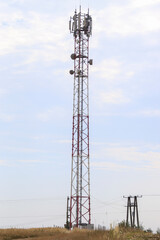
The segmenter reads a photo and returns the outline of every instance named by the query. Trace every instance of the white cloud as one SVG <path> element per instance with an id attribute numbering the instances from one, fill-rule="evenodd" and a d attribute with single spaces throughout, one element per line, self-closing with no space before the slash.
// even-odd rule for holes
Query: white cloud
<path id="1" fill-rule="evenodd" d="M 43 160 L 36 160 L 30 159 L 28 160 L 18 160 L 18 162 L 25 163 L 42 163 L 47 162 L 49 161 Z"/>
<path id="2" fill-rule="evenodd" d="M 4 113 L 0 113 L 0 120 L 6 122 L 10 122 L 15 120 L 15 115 L 12 115 Z"/>
<path id="3" fill-rule="evenodd" d="M 126 96 L 125 95 L 121 89 L 119 89 L 109 92 L 101 92 L 101 101 L 102 103 L 113 104 L 125 104 L 130 102 L 130 98 Z"/>
<path id="4" fill-rule="evenodd" d="M 99 106 L 105 103 L 110 104 L 122 104 L 130 102 L 131 95 L 129 98 L 128 94 L 125 89 L 124 90 L 122 84 L 126 83 L 133 77 L 134 73 L 134 71 L 130 69 L 129 68 L 126 64 L 119 61 L 115 59 L 106 59 L 101 62 L 91 69 L 92 75 L 94 74 L 96 79 L 92 81 L 92 85 L 95 84 L 94 91 L 97 92 L 93 95 L 96 96 L 96 105 L 98 102 Z M 98 85 L 97 82 L 97 77 L 98 79 Z"/>
<path id="5" fill-rule="evenodd" d="M 14 3 L 24 3 L 26 1 L 24 0 L 11 0 L 13 4 Z"/>
<path id="6" fill-rule="evenodd" d="M 28 59 L 26 63 L 31 63 L 39 59 L 46 61 L 52 61 L 56 59 L 61 61 L 65 61 L 69 58 L 66 52 L 69 46 L 71 39 L 69 40 L 66 39 L 66 35 L 68 35 L 68 30 L 66 26 L 66 17 L 62 16 L 56 17 L 49 15 L 42 14 L 34 12 L 30 12 L 24 15 L 21 11 L 12 11 L 8 6 L 8 12 L 1 10 L 0 15 L 0 36 L 1 34 L 0 43 L 0 55 L 4 55 L 17 52 L 22 48 L 23 48 L 24 53 L 29 53 Z"/>
<path id="7" fill-rule="evenodd" d="M 125 114 L 125 116 L 138 117 L 160 117 L 160 110 L 158 109 L 147 109 L 143 110 L 143 109 L 138 111 L 132 112 Z"/>
<path id="8" fill-rule="evenodd" d="M 107 148 L 103 149 L 104 158 L 113 159 L 113 160 L 122 161 L 126 161 L 126 162 L 130 161 L 134 162 L 141 161 L 150 161 L 151 159 L 154 160 L 160 160 L 160 152 L 154 152 L 150 150 L 146 151 L 145 149 L 145 151 L 137 147 L 124 147 L 120 146 L 122 147 L 117 147 Z"/>
<path id="9" fill-rule="evenodd" d="M 4 166 L 9 167 L 11 166 L 7 160 L 0 160 L 0 166 Z"/>
<path id="10" fill-rule="evenodd" d="M 106 85 L 108 90 L 108 85 L 111 86 L 124 82 L 128 81 L 131 77 L 133 77 L 135 73 L 133 69 L 131 69 L 131 67 L 126 64 L 128 63 L 118 61 L 116 58 L 112 58 L 114 59 L 105 59 L 100 62 L 101 63 L 96 63 L 96 66 L 93 66 L 90 70 L 92 75 L 95 74 L 96 78 L 98 77 L 98 79 Z M 95 80 L 97 81 L 97 79 Z"/>
<path id="11" fill-rule="evenodd" d="M 0 88 L 0 97 L 2 97 L 8 93 L 8 90 Z"/>
<path id="12" fill-rule="evenodd" d="M 32 148 L 18 147 L 12 147 L 10 146 L 6 147 L 8 146 L 5 147 L 3 146 L 4 149 L 15 152 L 31 153 L 45 153 L 48 151 L 41 149 Z"/>
<path id="13" fill-rule="evenodd" d="M 140 114 L 140 115 L 148 117 L 160 117 L 160 110 L 158 109 L 153 110 L 155 109 L 151 110 L 144 110 L 138 113 Z"/>
<path id="14" fill-rule="evenodd" d="M 99 77 L 104 78 L 107 80 L 110 79 L 108 80 L 112 80 L 114 79 L 119 75 L 121 71 L 121 65 L 123 64 L 115 59 L 106 59 L 104 60 L 98 64 L 97 63 L 95 67 L 94 65 L 92 69 L 91 67 L 91 72 L 96 73 Z"/>
<path id="15" fill-rule="evenodd" d="M 0 166 L 12 167 L 16 165 L 16 162 L 19 163 L 17 162 L 21 163 L 32 164 L 36 163 L 34 164 L 38 163 L 36 164 L 40 163 L 49 162 L 45 160 L 38 160 L 28 159 L 26 160 L 18 160 L 14 161 L 8 160 L 0 160 Z"/>
<path id="16" fill-rule="evenodd" d="M 72 144 L 72 140 L 66 139 L 67 140 L 63 139 L 65 140 L 55 140 L 51 142 L 53 143 L 66 144 L 70 144 L 71 145 Z"/>
<path id="17" fill-rule="evenodd" d="M 157 160 L 155 160 L 151 161 L 149 166 L 145 166 L 147 167 L 145 168 L 149 170 L 150 169 L 160 170 L 160 158 Z"/>
<path id="18" fill-rule="evenodd" d="M 105 147 L 105 143 L 102 143 L 101 147 L 97 145 L 93 158 L 93 159 L 97 159 L 100 161 L 93 161 L 92 166 L 95 167 L 103 169 L 103 168 L 115 170 L 121 170 L 128 169 L 133 170 L 131 169 L 137 170 L 141 170 L 143 171 L 148 170 L 152 171 L 153 170 L 160 169 L 160 156 L 159 145 L 155 146 L 156 145 L 149 145 L 142 144 L 133 146 L 129 146 L 129 145 L 125 146 L 117 144 L 108 144 L 107 142 Z"/>
<path id="19" fill-rule="evenodd" d="M 56 120 L 57 122 L 57 120 L 66 118 L 67 114 L 65 109 L 61 107 L 56 106 L 52 108 L 38 114 L 37 117 L 40 121 L 46 122 L 52 120 Z"/>
<path id="20" fill-rule="evenodd" d="M 135 8 L 150 6 L 150 7 L 154 5 L 158 5 L 156 4 L 160 3 L 160 0 L 153 0 L 155 1 L 151 0 L 133 0 L 135 1 L 130 0 L 130 5 Z"/>
<path id="21" fill-rule="evenodd" d="M 148 0 L 149 1 L 141 0 L 139 0 L 134 1 L 130 1 L 128 2 L 124 5 L 114 5 L 110 6 L 105 9 L 101 10 L 98 12 L 94 11 L 93 16 L 95 16 L 95 32 L 98 33 L 104 33 L 108 36 L 116 36 L 118 35 L 124 37 L 131 35 L 143 35 L 147 33 L 151 33 L 160 30 L 160 17 L 159 12 L 156 8 L 156 4 L 160 3 L 159 2 L 158 0 L 154 1 Z"/>
<path id="22" fill-rule="evenodd" d="M 112 170 L 117 171 L 126 170 L 130 169 L 130 167 L 126 165 L 122 164 L 119 164 L 111 162 L 91 162 L 91 166 L 99 169 L 106 170 L 106 169 L 108 170 Z"/>

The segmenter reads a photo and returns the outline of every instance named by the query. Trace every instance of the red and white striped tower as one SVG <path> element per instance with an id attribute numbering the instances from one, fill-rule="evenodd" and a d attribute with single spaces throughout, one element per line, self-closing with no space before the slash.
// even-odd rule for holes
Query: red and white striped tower
<path id="1" fill-rule="evenodd" d="M 70 31 L 73 35 L 74 39 L 74 52 L 71 56 L 71 59 L 74 60 L 74 70 L 70 70 L 70 74 L 74 76 L 73 104 L 73 117 L 72 140 L 72 156 L 71 179 L 71 184 L 70 207 L 70 228 L 75 227 L 86 226 L 91 224 L 91 216 L 90 193 L 90 173 L 89 150 L 89 88 L 88 81 L 89 69 L 89 65 L 92 65 L 93 60 L 89 59 L 89 39 L 92 33 L 92 19 L 89 13 L 89 9 L 87 14 L 81 13 L 81 6 L 78 14 L 76 10 L 74 16 L 70 18 L 69 27 Z"/>

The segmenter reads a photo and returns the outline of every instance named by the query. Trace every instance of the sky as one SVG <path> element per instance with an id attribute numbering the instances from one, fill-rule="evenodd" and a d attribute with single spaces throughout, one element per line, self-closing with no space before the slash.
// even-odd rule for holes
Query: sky
<path id="1" fill-rule="evenodd" d="M 73 36 L 69 33 L 68 22 L 75 9 L 82 5 L 82 12 L 87 12 L 89 6 L 93 21 L 93 33 L 90 39 L 90 56 L 93 60 L 94 65 L 90 67 L 89 91 L 90 111 L 90 148 L 91 180 L 91 202 L 92 222 L 96 227 L 100 224 L 109 228 L 110 224 L 115 225 L 126 218 L 126 199 L 122 196 L 135 195 L 140 195 L 144 196 L 138 199 L 140 223 L 146 228 L 152 228 L 155 232 L 160 225 L 160 192 L 159 188 L 160 178 L 160 141 L 159 136 L 160 128 L 159 124 L 160 118 L 160 81 L 160 0 L 113 0 L 103 1 L 83 0 L 79 1 L 71 0 L 64 1 L 46 0 L 0 0 L 0 194 L 0 228 L 13 227 L 29 227 L 64 226 L 66 214 L 66 199 L 70 192 L 71 158 L 72 117 L 73 95 L 73 76 L 69 75 L 69 70 L 74 68 L 70 56 L 73 52 Z"/>

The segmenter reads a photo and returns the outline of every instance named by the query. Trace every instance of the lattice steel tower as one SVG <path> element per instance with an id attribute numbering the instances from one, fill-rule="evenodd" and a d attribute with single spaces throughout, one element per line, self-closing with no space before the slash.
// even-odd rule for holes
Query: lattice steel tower
<path id="1" fill-rule="evenodd" d="M 139 220 L 138 205 L 138 200 L 136 199 L 141 198 L 143 197 L 141 196 L 131 196 L 125 197 L 124 195 L 124 198 L 127 198 L 127 209 L 126 224 L 127 228 L 129 226 L 133 228 L 137 227 L 138 229 L 139 227 Z M 137 225 L 136 223 L 137 221 Z"/>
<path id="2" fill-rule="evenodd" d="M 70 70 L 70 74 L 74 76 L 73 103 L 73 117 L 72 140 L 72 156 L 71 179 L 71 184 L 70 207 L 70 228 L 75 227 L 85 226 L 91 224 L 91 216 L 90 193 L 90 173 L 89 150 L 89 97 L 88 93 L 89 89 L 88 83 L 89 69 L 89 65 L 92 65 L 93 61 L 91 58 L 89 61 L 89 39 L 92 33 L 92 19 L 89 13 L 89 9 L 87 14 L 81 13 L 81 6 L 78 14 L 76 10 L 74 16 L 70 18 L 69 25 L 70 32 L 73 34 L 74 40 L 74 52 L 75 53 L 71 54 L 71 59 L 74 60 L 74 70 Z"/>

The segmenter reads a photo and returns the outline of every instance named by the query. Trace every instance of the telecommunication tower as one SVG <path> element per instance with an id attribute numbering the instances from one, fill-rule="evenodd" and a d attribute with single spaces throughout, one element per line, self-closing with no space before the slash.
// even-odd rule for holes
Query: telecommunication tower
<path id="1" fill-rule="evenodd" d="M 89 39 L 92 33 L 92 19 L 89 13 L 89 9 L 87 14 L 81 12 L 81 6 L 78 14 L 76 10 L 74 16 L 70 18 L 69 25 L 70 33 L 72 33 L 74 38 L 74 52 L 71 56 L 71 59 L 74 60 L 74 70 L 70 70 L 70 74 L 74 76 L 73 103 L 73 116 L 72 139 L 72 155 L 71 178 L 70 208 L 70 229 L 74 227 L 92 227 L 91 222 L 90 183 L 90 172 L 89 149 L 89 87 L 88 83 L 89 71 L 89 65 L 93 65 L 93 60 L 89 58 Z"/>

